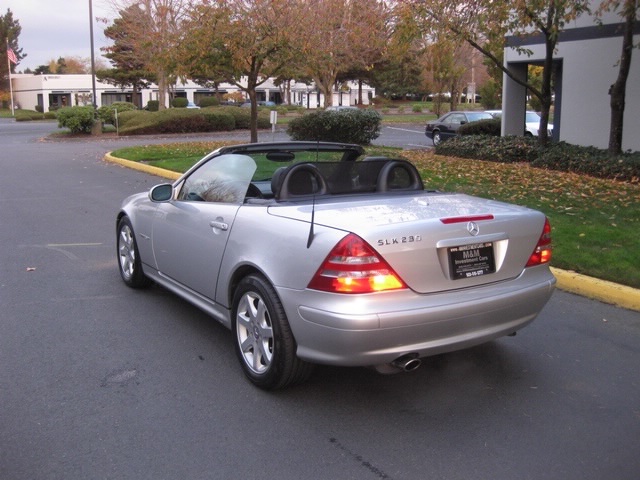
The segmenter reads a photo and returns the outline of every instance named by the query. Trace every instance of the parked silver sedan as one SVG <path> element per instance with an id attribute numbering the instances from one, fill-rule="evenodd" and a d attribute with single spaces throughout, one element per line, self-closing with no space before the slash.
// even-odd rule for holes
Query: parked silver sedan
<path id="1" fill-rule="evenodd" d="M 526 208 L 465 195 L 426 189 L 416 168 L 408 161 L 381 157 L 366 158 L 361 146 L 307 141 L 229 146 L 210 153 L 173 184 L 164 184 L 125 199 L 117 216 L 117 255 L 121 277 L 129 287 L 142 288 L 154 282 L 188 300 L 232 330 L 236 353 L 246 377 L 261 389 L 276 389 L 307 379 L 314 364 L 372 367 L 383 373 L 416 369 L 423 357 L 461 349 L 515 333 L 536 317 L 552 294 L 556 282 L 548 267 L 551 256 L 551 227 L 543 214 Z"/>

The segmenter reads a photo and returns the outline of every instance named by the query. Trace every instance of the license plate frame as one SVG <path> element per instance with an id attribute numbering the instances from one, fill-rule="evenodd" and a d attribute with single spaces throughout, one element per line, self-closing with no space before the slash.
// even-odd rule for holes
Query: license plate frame
<path id="1" fill-rule="evenodd" d="M 482 243 L 463 245 L 448 248 L 447 254 L 449 259 L 450 273 L 452 279 L 457 280 L 475 278 L 490 274 L 495 273 L 495 257 L 494 253 L 493 242 L 482 242 Z"/>

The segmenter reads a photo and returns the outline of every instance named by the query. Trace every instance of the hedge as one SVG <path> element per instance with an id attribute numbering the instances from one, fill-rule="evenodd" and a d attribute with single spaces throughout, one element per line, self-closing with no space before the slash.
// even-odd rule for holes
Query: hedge
<path id="1" fill-rule="evenodd" d="M 166 109 L 158 112 L 140 111 L 129 111 L 119 114 L 120 133 L 128 135 L 145 134 L 205 132 L 220 131 L 230 131 L 236 129 L 249 129 L 250 111 L 236 107 L 210 107 L 205 109 Z M 270 127 L 268 112 L 258 114 L 258 128 L 266 128 Z"/>
<path id="2" fill-rule="evenodd" d="M 501 119 L 497 118 L 488 119 L 470 122 L 463 125 L 459 128 L 458 133 L 461 135 L 484 135 L 501 136 Z"/>
<path id="3" fill-rule="evenodd" d="M 310 113 L 294 119 L 288 124 L 287 131 L 292 140 L 331 141 L 368 145 L 380 135 L 381 117 L 379 113 L 374 110 L 347 110 L 345 111 L 322 111 Z"/>
<path id="4" fill-rule="evenodd" d="M 115 102 L 110 105 L 100 106 L 97 111 L 98 118 L 103 121 L 104 124 L 110 124 L 115 126 L 115 115 L 117 110 L 118 119 L 122 113 L 126 111 L 137 110 L 137 107 L 133 103 L 125 102 Z"/>
<path id="5" fill-rule="evenodd" d="M 16 122 L 28 121 L 45 120 L 49 120 L 56 119 L 56 112 L 46 112 L 44 113 L 32 110 L 17 109 L 15 112 L 15 118 L 14 116 Z"/>
<path id="6" fill-rule="evenodd" d="M 525 162 L 539 168 L 570 172 L 602 178 L 635 183 L 640 183 L 640 152 L 628 152 L 612 157 L 607 150 L 590 147 L 572 145 L 565 142 L 550 143 L 547 147 L 541 147 L 535 137 L 514 136 L 498 137 L 487 135 L 466 135 L 454 137 L 436 146 L 436 154 L 450 156 L 505 163 Z"/>

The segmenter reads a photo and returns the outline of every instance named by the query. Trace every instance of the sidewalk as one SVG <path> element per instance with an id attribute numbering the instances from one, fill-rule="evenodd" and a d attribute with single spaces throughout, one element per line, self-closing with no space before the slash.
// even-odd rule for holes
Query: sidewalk
<path id="1" fill-rule="evenodd" d="M 562 290 L 623 308 L 640 312 L 640 290 L 610 282 L 593 278 L 570 271 L 566 271 L 551 267 L 552 272 L 557 279 L 557 287 Z M 103 160 L 118 164 L 122 166 L 169 179 L 174 180 L 180 177 L 179 173 L 174 172 L 128 160 L 120 159 L 107 153 Z"/>

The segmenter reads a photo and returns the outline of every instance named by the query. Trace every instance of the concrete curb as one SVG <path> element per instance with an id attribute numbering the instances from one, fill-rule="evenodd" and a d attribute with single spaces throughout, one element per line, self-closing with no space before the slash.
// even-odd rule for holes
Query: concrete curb
<path id="1" fill-rule="evenodd" d="M 579 274 L 575 272 L 562 270 L 552 267 L 551 270 L 557 280 L 557 287 L 562 290 L 630 310 L 640 311 L 640 290 L 614 283 Z M 105 155 L 104 160 L 125 167 L 173 180 L 179 179 L 181 174 L 164 169 L 114 157 L 110 152 Z"/>
<path id="2" fill-rule="evenodd" d="M 177 180 L 182 174 L 175 172 L 134 161 L 131 161 L 115 157 L 109 151 L 104 157 L 105 161 L 118 164 L 124 167 L 140 171 L 172 180 Z"/>
<path id="3" fill-rule="evenodd" d="M 640 311 L 640 290 L 635 289 L 630 287 L 582 275 L 572 271 L 566 271 L 551 267 L 552 272 L 557 279 L 557 286 L 561 289 L 573 293 L 627 309 L 636 311 Z"/>

